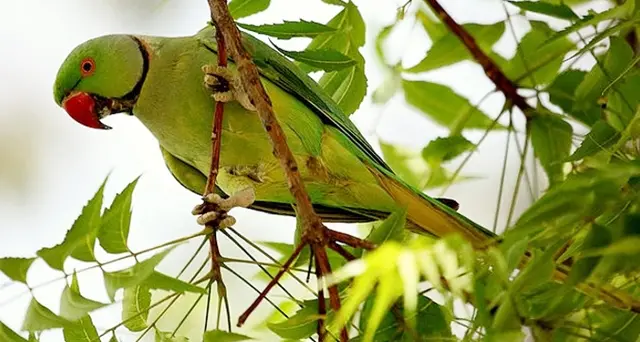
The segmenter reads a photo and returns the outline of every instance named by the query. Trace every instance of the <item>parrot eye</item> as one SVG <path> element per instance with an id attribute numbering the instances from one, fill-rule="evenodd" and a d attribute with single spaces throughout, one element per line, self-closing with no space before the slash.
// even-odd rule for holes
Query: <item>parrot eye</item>
<path id="1" fill-rule="evenodd" d="M 85 58 L 81 63 L 81 73 L 83 77 L 86 77 L 92 75 L 95 70 L 95 61 L 91 58 Z"/>

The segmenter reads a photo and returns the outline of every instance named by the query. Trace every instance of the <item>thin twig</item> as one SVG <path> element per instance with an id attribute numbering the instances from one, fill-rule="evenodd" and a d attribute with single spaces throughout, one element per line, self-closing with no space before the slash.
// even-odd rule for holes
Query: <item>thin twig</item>
<path id="1" fill-rule="evenodd" d="M 424 0 L 434 11 L 451 32 L 457 36 L 469 51 L 473 57 L 483 68 L 485 73 L 492 81 L 501 92 L 505 95 L 506 99 L 512 103 L 521 110 L 527 119 L 531 119 L 535 114 L 534 110 L 518 92 L 518 88 L 515 83 L 508 78 L 500 69 L 496 63 L 486 54 L 482 50 L 475 41 L 473 37 L 447 13 L 437 0 Z"/>

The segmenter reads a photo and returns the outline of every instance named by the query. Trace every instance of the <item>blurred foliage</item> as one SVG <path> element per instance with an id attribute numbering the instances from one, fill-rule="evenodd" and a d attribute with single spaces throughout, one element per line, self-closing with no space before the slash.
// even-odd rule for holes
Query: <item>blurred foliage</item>
<path id="1" fill-rule="evenodd" d="M 636 341 L 640 331 L 637 258 L 640 254 L 640 166 L 637 160 L 640 152 L 640 74 L 636 65 L 640 60 L 637 24 L 640 20 L 640 4 L 635 0 L 621 1 L 600 12 L 589 10 L 590 1 L 504 1 L 505 18 L 493 24 L 467 23 L 461 26 L 471 34 L 480 47 L 519 88 L 533 94 L 528 100 L 535 109 L 522 127 L 497 122 L 502 113 L 487 113 L 450 87 L 423 79 L 424 74 L 465 61 L 476 63 L 464 44 L 442 24 L 422 1 L 409 1 L 398 7 L 396 19 L 378 32 L 374 48 L 388 78 L 370 93 L 374 104 L 382 106 L 398 94 L 420 114 L 451 132 L 427 143 L 420 151 L 407 151 L 402 147 L 381 141 L 382 155 L 402 179 L 419 190 L 445 186 L 462 177 L 448 169 L 451 162 L 465 157 L 460 169 L 483 140 L 473 141 L 469 132 L 481 130 L 488 134 L 520 134 L 526 139 L 520 162 L 524 165 L 529 147 L 547 176 L 548 189 L 500 238 L 500 243 L 476 250 L 455 234 L 436 241 L 405 230 L 406 212 L 397 212 L 372 227 L 367 239 L 381 246 L 373 251 L 345 249 L 359 258 L 347 264 L 338 254 L 328 253 L 332 269 L 338 269 L 325 280 L 341 286 L 342 310 L 319 315 L 319 308 L 328 306 L 316 297 L 308 299 L 289 298 L 274 308 L 282 315 L 273 315 L 263 326 L 284 340 L 315 338 L 318 322 L 324 321 L 332 340 L 343 326 L 349 329 L 354 341 L 478 340 L 487 341 L 522 341 L 528 334 L 538 341 Z M 162 260 L 178 243 L 210 234 L 208 230 L 135 253 L 128 248 L 132 195 L 137 183 L 135 179 L 103 210 L 103 183 L 75 221 L 60 244 L 39 250 L 36 258 L 0 258 L 0 271 L 13 281 L 31 286 L 26 275 L 37 258 L 61 273 L 66 281 L 57 314 L 32 297 L 20 334 L 0 322 L 0 341 L 14 342 L 38 341 L 42 331 L 61 328 L 66 342 L 105 339 L 116 342 L 121 331 L 152 333 L 156 341 L 188 341 L 178 331 L 203 295 L 211 295 L 202 273 L 206 261 L 189 280 L 180 280 L 196 255 L 175 278 L 155 270 Z M 358 49 L 365 43 L 365 22 L 355 4 L 339 0 L 323 0 L 329 5 L 341 8 L 326 24 L 303 20 L 259 25 L 240 24 L 244 29 L 277 39 L 312 38 L 305 51 L 289 51 L 273 46 L 308 72 L 321 72 L 319 83 L 348 115 L 356 111 L 368 91 L 363 56 Z M 417 64 L 405 69 L 401 60 L 390 64 L 384 42 L 407 20 L 426 33 L 433 44 Z M 188 292 L 200 295 L 173 332 L 156 329 L 157 319 L 150 319 L 149 310 Z M 110 303 L 104 303 L 82 296 L 76 272 L 100 268 Z M 528 20 L 529 28 L 508 60 L 493 50 L 495 44 L 512 30 L 512 17 Z M 108 329 L 96 329 L 90 313 L 115 302 L 122 288 L 122 322 Z M 244 241 L 271 260 L 261 263 L 247 253 L 271 278 L 295 245 L 266 242 L 261 245 L 282 255 L 279 261 L 252 241 Z M 232 0 L 228 6 L 237 20 L 268 9 L 270 0 Z M 244 341 L 252 338 L 219 328 L 221 310 L 218 306 L 218 325 L 204 333 L 203 341 Z M 288 276 L 304 284 L 295 273 L 309 266 L 309 249 L 303 251 Z M 84 269 L 67 273 L 65 263 L 70 257 L 92 264 Z M 109 272 L 103 267 L 124 259 L 135 259 L 133 266 Z M 115 257 L 107 262 L 96 259 L 95 246 Z M 169 294 L 159 301 L 152 301 L 151 291 L 164 290 Z M 589 71 L 573 68 L 578 60 L 591 61 Z M 502 109 L 512 116 L 522 114 L 507 101 Z"/>

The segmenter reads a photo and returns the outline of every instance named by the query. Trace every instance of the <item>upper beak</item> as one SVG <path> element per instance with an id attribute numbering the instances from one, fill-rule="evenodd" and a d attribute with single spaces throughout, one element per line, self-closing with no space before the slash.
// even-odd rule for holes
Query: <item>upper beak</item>
<path id="1" fill-rule="evenodd" d="M 62 102 L 62 106 L 73 119 L 79 123 L 87 127 L 97 129 L 112 129 L 100 121 L 100 114 L 96 105 L 96 99 L 90 94 L 83 92 L 73 92 L 65 97 Z"/>

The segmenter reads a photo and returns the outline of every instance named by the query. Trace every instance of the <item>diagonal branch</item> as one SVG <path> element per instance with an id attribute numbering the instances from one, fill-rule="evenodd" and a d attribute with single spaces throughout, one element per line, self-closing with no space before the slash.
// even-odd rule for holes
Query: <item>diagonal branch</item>
<path id="1" fill-rule="evenodd" d="M 487 76 L 505 96 L 507 100 L 511 102 L 523 112 L 528 121 L 534 116 L 534 110 L 517 91 L 518 89 L 517 85 L 512 81 L 503 73 L 495 62 L 486 54 L 482 50 L 475 41 L 473 37 L 447 13 L 443 7 L 439 4 L 437 0 L 424 0 L 432 9 L 453 34 L 455 34 L 469 51 L 475 60 L 483 67 L 484 71 Z"/>
<path id="2" fill-rule="evenodd" d="M 225 0 L 208 0 L 211 11 L 211 16 L 213 21 L 223 37 L 229 54 L 234 60 L 243 86 L 254 105 L 272 144 L 274 156 L 279 160 L 287 179 L 289 189 L 293 196 L 301 222 L 308 232 L 322 230 L 323 226 L 320 219 L 316 214 L 306 191 L 296 162 L 292 153 L 287 144 L 284 132 L 275 117 L 271 102 L 260 80 L 259 73 L 248 52 L 244 49 L 239 31 L 229 11 Z"/>

